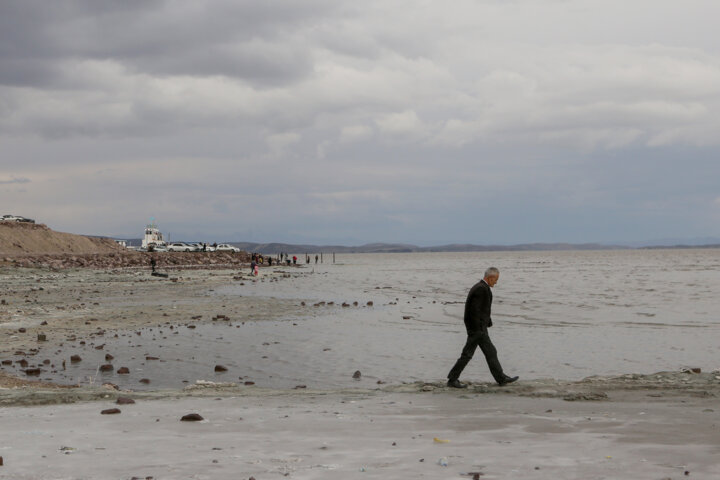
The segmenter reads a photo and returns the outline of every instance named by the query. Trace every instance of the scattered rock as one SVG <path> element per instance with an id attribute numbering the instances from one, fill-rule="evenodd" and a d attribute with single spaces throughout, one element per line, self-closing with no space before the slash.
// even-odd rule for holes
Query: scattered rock
<path id="1" fill-rule="evenodd" d="M 254 385 L 255 385 L 255 382 L 251 381 L 245 381 L 244 384 L 245 385 L 249 386 Z"/>
<path id="2" fill-rule="evenodd" d="M 139 382 L 145 384 L 151 384 L 150 379 L 144 378 L 142 379 L 140 379 Z"/>
<path id="3" fill-rule="evenodd" d="M 373 301 L 368 301 L 366 305 L 368 306 L 372 306 L 374 305 Z"/>
<path id="4" fill-rule="evenodd" d="M 133 398 L 127 397 L 118 397 L 116 400 L 116 404 L 123 405 L 131 404 L 135 404 L 136 403 Z"/>
<path id="5" fill-rule="evenodd" d="M 45 334 L 40 334 L 40 332 L 37 336 L 37 341 L 39 342 L 43 342 L 47 341 L 47 338 Z"/>
<path id="6" fill-rule="evenodd" d="M 150 356 L 146 356 L 146 360 L 150 361 L 151 360 L 159 360 L 159 358 L 158 357 Z"/>
<path id="7" fill-rule="evenodd" d="M 352 378 L 358 380 L 360 379 L 362 375 L 360 371 L 358 370 L 353 374 Z"/>
<path id="8" fill-rule="evenodd" d="M 197 413 L 192 413 L 190 414 L 184 415 L 181 419 L 181 421 L 201 421 L 205 419 Z"/>
<path id="9" fill-rule="evenodd" d="M 105 359 L 106 361 L 110 361 L 114 359 L 114 356 L 108 353 L 108 354 L 105 355 Z"/>
<path id="10" fill-rule="evenodd" d="M 129 374 L 130 372 L 129 368 L 127 367 L 120 367 L 117 371 L 116 373 L 121 374 Z"/>
<path id="11" fill-rule="evenodd" d="M 39 368 L 29 368 L 24 371 L 27 376 L 38 376 L 43 371 Z"/>
<path id="12" fill-rule="evenodd" d="M 306 385 L 297 385 L 293 388 L 298 389 L 305 389 L 307 388 Z"/>
<path id="13" fill-rule="evenodd" d="M 19 328 L 18 331 L 20 333 L 25 333 L 27 331 L 26 328 Z"/>
<path id="14" fill-rule="evenodd" d="M 99 367 L 99 370 L 102 372 L 112 371 L 114 368 L 112 364 L 104 364 Z"/>
<path id="15" fill-rule="evenodd" d="M 214 371 L 217 372 L 225 372 L 228 370 L 227 367 L 226 367 L 222 365 L 217 365 L 214 367 Z"/>
<path id="16" fill-rule="evenodd" d="M 110 409 L 106 409 L 101 411 L 101 413 L 102 415 L 119 414 L 121 413 L 121 410 L 117 408 L 112 408 Z"/>
<path id="17" fill-rule="evenodd" d="M 564 396 L 562 400 L 569 401 L 600 401 L 609 399 L 605 392 L 589 392 L 587 393 L 570 393 Z"/>
<path id="18" fill-rule="evenodd" d="M 76 363 L 82 361 L 82 359 L 79 355 L 75 354 L 77 355 L 72 355 L 70 359 L 71 363 Z"/>

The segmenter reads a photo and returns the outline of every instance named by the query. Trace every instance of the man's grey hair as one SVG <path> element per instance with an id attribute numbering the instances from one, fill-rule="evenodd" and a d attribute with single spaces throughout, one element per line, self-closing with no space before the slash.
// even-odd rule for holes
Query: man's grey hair
<path id="1" fill-rule="evenodd" d="M 490 267 L 485 270 L 484 277 L 494 277 L 499 276 L 499 269 L 495 267 Z"/>

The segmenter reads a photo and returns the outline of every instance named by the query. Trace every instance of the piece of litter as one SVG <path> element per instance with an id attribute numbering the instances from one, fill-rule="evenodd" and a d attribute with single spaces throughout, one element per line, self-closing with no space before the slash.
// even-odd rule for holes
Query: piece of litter
<path id="1" fill-rule="evenodd" d="M 437 464 L 441 466 L 446 467 L 448 466 L 448 461 L 446 457 L 443 457 L 438 460 Z"/>
<path id="2" fill-rule="evenodd" d="M 450 443 L 450 440 L 446 439 L 441 439 L 437 437 L 434 437 L 433 440 L 436 443 Z"/>

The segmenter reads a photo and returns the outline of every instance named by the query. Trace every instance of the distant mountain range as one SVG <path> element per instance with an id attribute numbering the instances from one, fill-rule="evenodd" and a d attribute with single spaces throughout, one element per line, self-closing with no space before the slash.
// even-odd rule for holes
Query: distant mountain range
<path id="1" fill-rule="evenodd" d="M 662 246 L 631 247 L 619 245 L 606 245 L 594 243 L 575 244 L 567 243 L 539 243 L 508 245 L 451 244 L 438 246 L 422 247 L 410 244 L 374 243 L 358 246 L 347 246 L 327 245 L 323 246 L 274 243 L 231 242 L 231 244 L 245 251 L 267 254 L 292 253 L 305 253 L 309 254 L 324 253 L 397 253 L 424 252 L 479 252 L 502 251 L 550 251 L 573 250 L 613 250 L 635 248 L 720 248 L 720 244 L 696 246 L 680 245 L 670 247 Z"/>
<path id="2" fill-rule="evenodd" d="M 575 244 L 569 243 L 535 243 L 511 245 L 494 245 L 454 244 L 426 247 L 422 247 L 410 244 L 382 243 L 373 243 L 357 246 L 323 245 L 316 245 L 276 243 L 227 242 L 247 252 L 254 252 L 273 255 L 281 253 L 299 254 L 340 253 L 400 253 L 423 252 L 479 252 L 502 251 L 550 251 L 573 250 L 609 250 L 647 248 L 720 248 L 720 243 L 704 245 L 675 245 L 671 246 L 663 245 L 632 246 L 624 245 L 610 245 L 594 243 Z M 128 245 L 139 246 L 142 239 L 127 239 Z"/>

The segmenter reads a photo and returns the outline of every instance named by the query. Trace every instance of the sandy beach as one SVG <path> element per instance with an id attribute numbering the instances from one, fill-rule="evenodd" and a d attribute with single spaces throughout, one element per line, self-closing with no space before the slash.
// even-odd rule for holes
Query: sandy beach
<path id="1" fill-rule="evenodd" d="M 265 268 L 259 280 L 237 270 L 172 270 L 168 279 L 152 278 L 146 269 L 90 270 L 5 269 L 0 276 L 0 360 L 4 360 L 0 383 L 0 458 L 0 479 L 175 478 L 395 478 L 553 478 L 641 479 L 716 478 L 720 473 L 720 408 L 720 373 L 711 371 L 594 376 L 579 380 L 523 377 L 518 384 L 503 387 L 471 377 L 468 390 L 448 390 L 438 374 L 430 374 L 422 381 L 386 381 L 366 376 L 355 383 L 349 376 L 345 387 L 318 387 L 311 383 L 276 389 L 238 377 L 233 366 L 228 374 L 213 371 L 211 362 L 199 362 L 201 373 L 174 388 L 161 388 L 163 370 L 185 366 L 146 356 L 179 330 L 198 336 L 216 324 L 255 336 L 250 325 L 279 329 L 310 327 L 302 318 L 345 312 L 349 315 L 381 313 L 382 298 L 358 291 L 358 300 L 373 299 L 377 305 L 316 305 L 277 291 L 279 296 L 229 294 L 226 287 L 303 282 L 312 269 Z M 71 381 L 70 352 L 80 352 L 94 374 Z M 321 356 L 325 339 L 318 338 L 306 347 Z M 131 358 L 120 355 L 122 341 L 139 351 Z M 197 412 L 204 420 L 186 423 L 181 416 Z M 117 397 L 132 398 L 136 403 L 116 405 Z M 104 362 L 114 370 L 102 375 L 97 371 Z M 132 365 L 127 376 L 116 371 L 125 364 Z M 258 349 L 273 347 L 257 336 Z M 101 415 L 101 411 L 118 407 L 120 413 Z"/>

